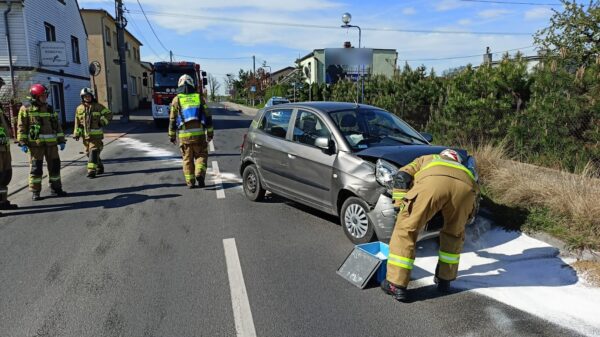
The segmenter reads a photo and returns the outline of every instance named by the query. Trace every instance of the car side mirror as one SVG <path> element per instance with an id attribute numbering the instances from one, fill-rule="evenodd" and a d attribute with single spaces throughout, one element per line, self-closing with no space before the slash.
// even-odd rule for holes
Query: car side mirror
<path id="1" fill-rule="evenodd" d="M 426 132 L 422 132 L 420 133 L 427 142 L 432 142 L 433 140 L 433 135 L 429 133 Z"/>
<path id="2" fill-rule="evenodd" d="M 326 151 L 326 153 L 331 154 L 335 153 L 335 142 L 329 138 L 327 137 L 320 137 L 315 140 L 315 146 L 322 149 Z"/>

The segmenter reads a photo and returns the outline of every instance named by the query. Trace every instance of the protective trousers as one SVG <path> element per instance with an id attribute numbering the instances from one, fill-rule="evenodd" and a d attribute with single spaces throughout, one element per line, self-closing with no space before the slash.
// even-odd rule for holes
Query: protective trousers
<path id="1" fill-rule="evenodd" d="M 8 185 L 12 178 L 11 155 L 9 151 L 0 151 L 0 206 L 7 204 L 8 200 L 7 198 L 8 192 Z"/>
<path id="2" fill-rule="evenodd" d="M 413 187 L 406 195 L 395 225 L 390 242 L 390 252 L 387 265 L 387 280 L 396 285 L 404 287 L 408 285 L 415 257 L 415 245 L 419 234 L 428 221 L 432 219 L 437 212 L 441 211 L 445 223 L 440 233 L 440 246 L 438 264 L 435 275 L 442 280 L 453 281 L 457 275 L 459 259 L 464 241 L 465 226 L 474 209 L 476 193 L 473 187 L 459 180 L 445 176 L 428 176 L 416 182 Z"/>
<path id="3" fill-rule="evenodd" d="M 30 173 L 29 186 L 30 191 L 35 192 L 40 192 L 43 173 L 43 161 L 45 157 L 47 163 L 50 188 L 54 191 L 58 191 L 62 190 L 61 177 L 60 178 L 61 161 L 58 152 L 58 148 L 55 144 L 54 146 L 33 146 L 29 148 L 30 156 L 30 165 L 31 169 Z"/>
<path id="4" fill-rule="evenodd" d="M 85 148 L 85 152 L 88 157 L 87 169 L 88 173 L 96 173 L 96 171 L 104 172 L 104 167 L 100 157 L 101 152 L 103 148 L 103 144 L 102 140 L 98 139 L 91 139 L 87 140 L 83 140 L 83 144 Z"/>
<path id="5" fill-rule="evenodd" d="M 186 144 L 180 144 L 180 149 L 182 153 L 183 161 L 183 170 L 187 186 L 188 185 L 195 185 L 194 179 L 203 181 L 206 173 L 208 156 L 207 142 L 203 141 L 198 143 Z"/>

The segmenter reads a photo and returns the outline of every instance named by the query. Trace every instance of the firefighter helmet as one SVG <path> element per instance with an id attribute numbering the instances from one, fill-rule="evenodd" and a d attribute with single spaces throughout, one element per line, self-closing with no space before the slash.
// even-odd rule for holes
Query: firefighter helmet
<path id="1" fill-rule="evenodd" d="M 92 99 L 95 97 L 94 93 L 92 89 L 87 87 L 85 87 L 81 90 L 80 94 L 80 98 L 81 96 L 82 100 L 85 95 L 89 95 L 93 98 Z"/>
<path id="2" fill-rule="evenodd" d="M 440 156 L 453 160 L 459 163 L 462 161 L 460 156 L 457 151 L 456 151 L 452 149 L 444 149 L 440 154 Z"/>
<path id="3" fill-rule="evenodd" d="M 41 96 L 44 95 L 48 95 L 48 90 L 45 85 L 39 84 L 35 84 L 31 86 L 30 90 L 30 94 L 32 98 L 36 98 Z"/>
<path id="4" fill-rule="evenodd" d="M 185 85 L 194 86 L 194 82 L 191 76 L 185 74 L 181 76 L 178 81 L 178 87 L 181 87 Z"/>

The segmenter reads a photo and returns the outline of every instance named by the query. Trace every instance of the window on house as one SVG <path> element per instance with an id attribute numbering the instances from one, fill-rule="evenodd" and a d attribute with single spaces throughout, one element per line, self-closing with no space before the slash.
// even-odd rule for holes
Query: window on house
<path id="1" fill-rule="evenodd" d="M 62 3 L 63 5 L 67 5 L 66 4 L 65 0 L 58 0 L 58 2 Z"/>
<path id="2" fill-rule="evenodd" d="M 111 42 L 111 37 L 110 28 L 105 26 L 105 36 L 106 44 L 107 46 L 111 46 L 112 40 Z"/>
<path id="3" fill-rule="evenodd" d="M 55 28 L 54 26 L 46 22 L 44 22 L 45 31 L 46 37 L 46 41 L 56 41 L 56 37 Z"/>
<path id="4" fill-rule="evenodd" d="M 133 96 L 137 95 L 137 84 L 135 76 L 130 76 L 130 94 Z"/>
<path id="5" fill-rule="evenodd" d="M 72 59 L 74 63 L 81 63 L 80 57 L 80 53 L 79 48 L 78 38 L 71 36 L 72 55 Z"/>

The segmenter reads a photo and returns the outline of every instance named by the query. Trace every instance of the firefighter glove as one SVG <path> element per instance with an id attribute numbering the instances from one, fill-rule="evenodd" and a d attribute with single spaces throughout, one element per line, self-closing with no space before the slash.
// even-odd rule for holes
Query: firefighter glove
<path id="1" fill-rule="evenodd" d="M 59 143 L 58 146 L 59 146 L 61 151 L 63 151 L 65 149 L 65 145 L 67 144 L 64 143 Z"/>
<path id="2" fill-rule="evenodd" d="M 22 152 L 27 153 L 28 151 L 28 149 L 27 145 L 21 145 L 21 147 L 20 147 Z"/>

